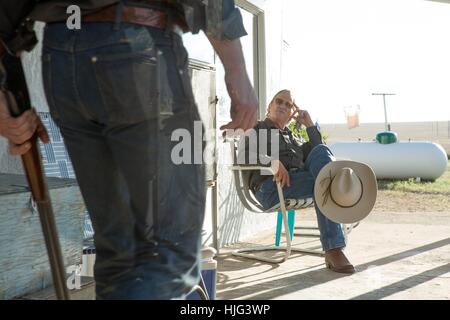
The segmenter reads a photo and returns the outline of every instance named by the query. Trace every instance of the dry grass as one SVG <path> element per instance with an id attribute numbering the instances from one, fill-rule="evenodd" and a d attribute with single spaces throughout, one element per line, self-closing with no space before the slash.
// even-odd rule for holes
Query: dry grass
<path id="1" fill-rule="evenodd" d="M 379 180 L 379 194 L 375 210 L 397 212 L 450 212 L 450 164 L 446 172 L 434 182 L 426 181 L 417 182 L 413 179 L 407 180 Z"/>
<path id="2" fill-rule="evenodd" d="M 422 194 L 428 194 L 445 195 L 450 197 L 450 165 L 448 165 L 447 170 L 442 176 L 434 181 L 416 181 L 415 179 L 403 180 L 379 180 L 379 190 L 390 190 L 397 191 L 410 192 Z"/>

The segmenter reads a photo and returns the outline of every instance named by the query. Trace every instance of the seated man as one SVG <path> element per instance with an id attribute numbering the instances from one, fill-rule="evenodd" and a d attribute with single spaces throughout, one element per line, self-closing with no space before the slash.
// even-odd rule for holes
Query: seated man
<path id="1" fill-rule="evenodd" d="M 258 141 L 258 164 L 261 164 L 261 159 L 269 155 L 270 163 L 276 172 L 275 176 L 265 175 L 258 171 L 244 171 L 244 178 L 248 180 L 250 187 L 258 200 L 267 210 L 280 202 L 275 181 L 280 181 L 285 198 L 300 199 L 313 197 L 315 179 L 322 168 L 328 163 L 335 160 L 329 148 L 324 144 L 320 133 L 312 121 L 308 112 L 300 109 L 296 106 L 289 90 L 282 90 L 275 95 L 269 105 L 265 121 L 259 121 L 255 128 Z M 315 205 L 322 246 L 325 253 L 325 259 L 327 267 L 336 272 L 345 273 L 354 273 L 355 269 L 346 257 L 342 251 L 346 244 L 345 239 L 341 225 L 330 220 Z M 286 127 L 292 118 L 296 118 L 298 124 L 306 125 L 306 129 L 310 142 L 304 143 Z M 266 143 L 261 141 L 260 130 L 265 128 L 268 134 L 276 132 L 278 136 L 273 140 L 267 136 L 267 147 L 268 153 L 263 152 L 260 143 Z M 279 141 L 279 157 L 274 157 L 271 153 L 271 141 Z M 253 150 L 249 147 L 250 143 L 245 143 L 245 154 L 251 157 Z M 247 163 L 252 164 L 250 158 L 246 158 Z M 246 142 L 251 141 L 247 136 Z"/>

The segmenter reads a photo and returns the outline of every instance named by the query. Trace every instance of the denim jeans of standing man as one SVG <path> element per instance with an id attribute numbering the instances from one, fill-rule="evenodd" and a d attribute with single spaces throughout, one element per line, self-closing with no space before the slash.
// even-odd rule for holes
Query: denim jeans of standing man
<path id="1" fill-rule="evenodd" d="M 331 150 L 325 145 L 321 144 L 314 147 L 306 159 L 305 166 L 303 170 L 298 169 L 289 171 L 290 181 L 290 187 L 285 186 L 283 189 L 283 194 L 286 199 L 302 199 L 314 197 L 314 186 L 315 180 L 321 169 L 328 163 L 335 160 Z M 345 237 L 341 225 L 332 221 L 325 217 L 315 203 L 315 207 L 320 234 L 320 238 L 324 252 L 336 248 L 345 247 Z M 279 199 L 276 184 L 271 178 L 267 178 L 263 183 L 257 192 L 256 197 L 265 208 L 270 208 L 279 203 Z"/>
<path id="2" fill-rule="evenodd" d="M 95 230 L 96 261 L 94 271 L 97 299 L 159 299 L 182 298 L 199 280 L 199 261 L 205 194 L 203 166 L 191 164 L 175 165 L 171 160 L 171 151 L 176 142 L 170 140 L 174 129 L 183 129 L 193 133 L 194 121 L 200 120 L 194 101 L 188 70 L 188 57 L 180 35 L 160 29 L 123 23 L 119 25 L 112 23 L 83 23 L 81 30 L 69 30 L 63 22 L 46 25 L 42 58 L 44 86 L 51 114 L 61 131 L 84 199 Z"/>

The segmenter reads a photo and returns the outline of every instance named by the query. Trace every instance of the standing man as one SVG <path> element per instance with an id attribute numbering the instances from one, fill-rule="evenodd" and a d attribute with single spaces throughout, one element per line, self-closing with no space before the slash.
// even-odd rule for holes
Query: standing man
<path id="1" fill-rule="evenodd" d="M 255 125 L 258 101 L 248 78 L 239 37 L 246 35 L 240 13 L 232 0 L 203 1 L 199 0 L 133 1 L 93 0 L 78 1 L 83 16 L 81 30 L 69 30 L 66 25 L 66 10 L 73 0 L 44 1 L 3 0 L 0 5 L 0 35 L 4 47 L 15 52 L 21 52 L 21 39 L 31 39 L 25 32 L 16 32 L 17 27 L 27 16 L 33 20 L 46 22 L 42 57 L 44 86 L 51 114 L 61 131 L 74 166 L 78 182 L 94 226 L 96 251 L 95 276 L 97 299 L 160 299 L 183 298 L 199 280 L 199 256 L 205 197 L 203 166 L 191 163 L 176 165 L 171 160 L 171 149 L 177 143 L 171 140 L 172 131 L 182 128 L 194 134 L 194 121 L 200 121 L 193 95 L 188 72 L 188 56 L 182 42 L 181 33 L 189 30 L 196 34 L 203 29 L 225 67 L 225 80 L 232 103 L 231 110 L 232 121 L 220 129 L 250 129 Z M 27 151 L 26 138 L 38 128 L 43 141 L 47 141 L 40 122 L 33 111 L 18 119 L 7 118 L 5 102 L 0 98 L 0 132 L 8 138 L 13 154 L 22 154 Z M 15 126 L 26 123 L 26 129 L 19 132 Z"/>

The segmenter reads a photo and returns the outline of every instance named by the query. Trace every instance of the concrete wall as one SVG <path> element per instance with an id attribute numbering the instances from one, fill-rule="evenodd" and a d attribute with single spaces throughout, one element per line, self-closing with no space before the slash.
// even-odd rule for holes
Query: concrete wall
<path id="1" fill-rule="evenodd" d="M 25 177 L 21 176 L 0 174 L 0 283 L 0 300 L 17 297 L 48 287 L 52 282 L 46 249 L 38 214 L 30 209 L 30 194 L 27 190 Z M 75 181 L 71 179 L 64 179 L 50 178 L 48 182 L 59 239 L 65 267 L 81 264 L 83 244 L 83 227 L 85 207 L 80 193 Z"/>

